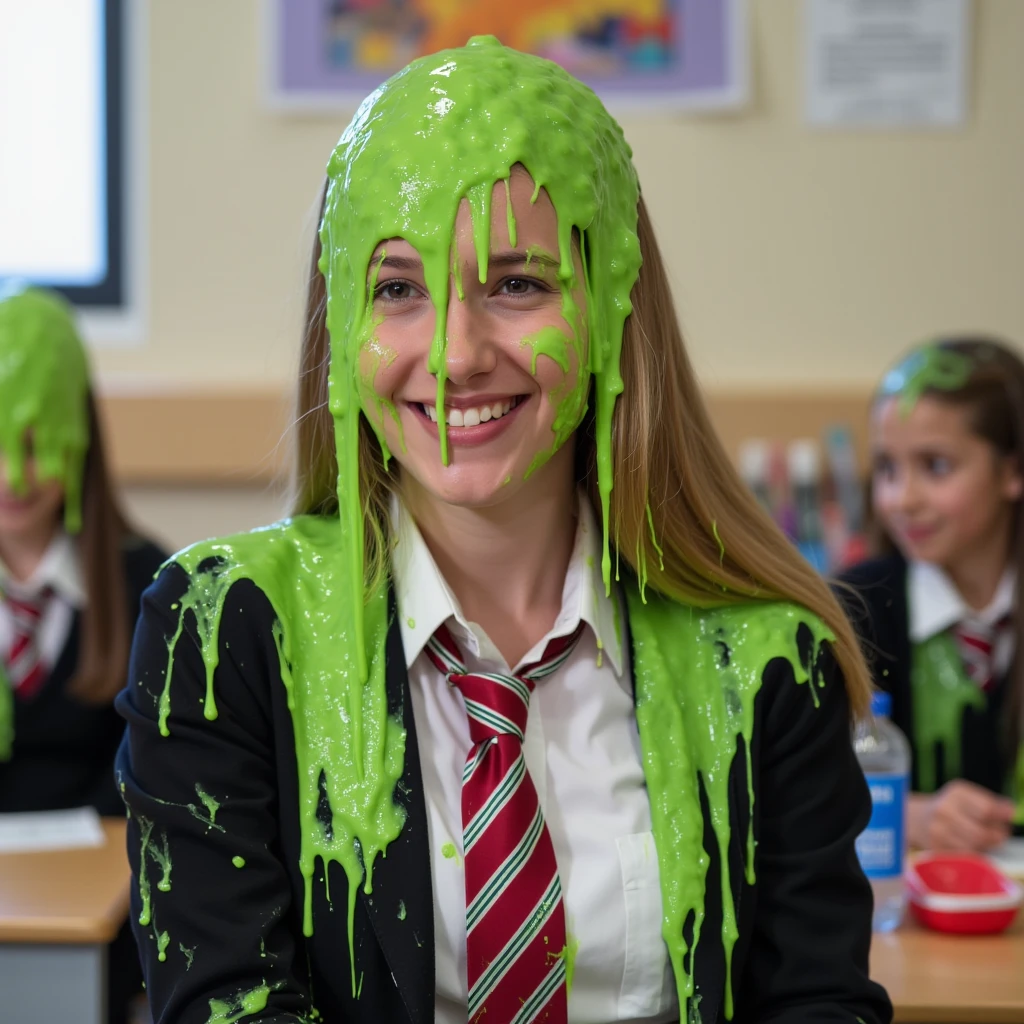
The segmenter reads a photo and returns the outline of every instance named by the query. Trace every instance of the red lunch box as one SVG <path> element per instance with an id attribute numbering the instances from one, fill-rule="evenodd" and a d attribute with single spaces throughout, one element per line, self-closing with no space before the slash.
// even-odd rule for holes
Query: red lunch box
<path id="1" fill-rule="evenodd" d="M 906 878 L 910 908 L 917 919 L 927 927 L 941 931 L 963 934 L 995 933 L 1005 930 L 1012 922 L 1024 897 L 1024 890 L 984 857 L 971 854 L 925 854 L 915 859 L 908 868 Z"/>

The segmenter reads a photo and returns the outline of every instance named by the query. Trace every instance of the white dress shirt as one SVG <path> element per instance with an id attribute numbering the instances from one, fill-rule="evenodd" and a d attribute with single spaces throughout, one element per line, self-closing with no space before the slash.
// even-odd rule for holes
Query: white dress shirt
<path id="1" fill-rule="evenodd" d="M 613 1021 L 664 1022 L 679 1020 L 676 987 L 661 934 L 662 908 L 657 857 L 641 760 L 628 655 L 622 649 L 621 605 L 617 590 L 609 599 L 602 583 L 600 533 L 587 498 L 581 494 L 578 532 L 563 590 L 562 608 L 551 631 L 522 658 L 516 669 L 540 658 L 549 640 L 572 632 L 582 620 L 587 627 L 572 654 L 556 672 L 538 682 L 531 699 L 523 752 L 553 844 L 561 882 L 569 937 L 579 942 L 567 1012 L 570 1024 L 606 1024 Z M 424 784 L 435 911 L 436 1021 L 441 1024 L 465 1024 L 467 1000 L 466 935 L 460 779 L 471 741 L 463 700 L 424 653 L 424 644 L 440 625 L 447 624 L 470 670 L 509 673 L 509 667 L 481 627 L 466 620 L 409 513 L 397 506 L 394 577 Z M 456 856 L 441 854 L 450 843 Z"/>
<path id="2" fill-rule="evenodd" d="M 54 667 L 67 641 L 75 611 L 84 608 L 87 599 L 80 554 L 76 541 L 62 529 L 57 532 L 36 569 L 27 581 L 16 581 L 0 558 L 0 591 L 25 600 L 36 600 L 48 586 L 53 592 L 39 625 L 36 641 L 42 663 L 48 671 Z M 0 657 L 6 658 L 14 641 L 14 623 L 9 608 L 0 599 Z"/>
<path id="3" fill-rule="evenodd" d="M 1006 615 L 1012 615 L 1015 606 L 1017 585 L 1016 574 L 1012 566 L 1006 569 L 989 606 L 980 610 L 971 609 L 964 601 L 954 583 L 944 571 L 935 564 L 915 561 L 909 563 L 907 578 L 910 640 L 914 643 L 921 643 L 961 622 L 967 628 L 983 634 L 992 632 L 997 623 Z M 1008 671 L 1015 651 L 1015 635 L 1012 629 L 996 630 L 992 658 L 992 672 L 995 677 L 1000 677 Z"/>

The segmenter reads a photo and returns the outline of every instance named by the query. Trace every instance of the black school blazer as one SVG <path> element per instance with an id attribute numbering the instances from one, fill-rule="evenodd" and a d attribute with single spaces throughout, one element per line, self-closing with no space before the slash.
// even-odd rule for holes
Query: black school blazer
<path id="1" fill-rule="evenodd" d="M 892 720 L 910 740 L 914 749 L 912 786 L 918 791 L 917 752 L 914 742 L 914 706 L 911 675 L 912 663 L 907 585 L 907 563 L 900 555 L 895 555 L 867 561 L 847 571 L 840 580 L 854 589 L 854 594 L 838 591 L 861 641 L 876 686 L 892 695 Z M 961 777 L 996 792 L 1003 792 L 1012 767 L 1003 735 L 1002 716 L 1009 680 L 1004 677 L 990 691 L 984 712 L 965 708 L 961 730 Z M 942 750 L 939 746 L 937 753 L 937 786 L 951 780 L 944 768 Z"/>
<path id="2" fill-rule="evenodd" d="M 0 812 L 51 810 L 90 805 L 103 815 L 123 815 L 124 807 L 114 782 L 113 764 L 124 730 L 124 722 L 111 705 L 86 704 L 69 695 L 66 688 L 77 667 L 81 637 L 81 614 L 75 611 L 65 644 L 42 688 L 27 701 L 14 696 L 14 742 L 11 760 L 0 763 Z M 127 594 L 129 629 L 134 628 L 139 613 L 142 594 L 167 556 L 151 542 L 132 537 L 125 540 L 122 557 Z"/>
<path id="3" fill-rule="evenodd" d="M 395 792 L 408 814 L 403 832 L 374 865 L 373 895 L 357 894 L 353 940 L 361 997 L 352 996 L 347 935 L 348 882 L 338 864 L 330 867 L 328 902 L 319 861 L 313 888 L 314 935 L 302 938 L 303 890 L 293 729 L 272 631 L 275 616 L 267 597 L 249 580 L 233 584 L 221 624 L 216 682 L 219 717 L 212 723 L 202 717 L 205 675 L 191 613 L 177 650 L 169 738 L 158 733 L 157 704 L 167 665 L 167 638 L 174 630 L 188 576 L 175 564 L 147 592 L 133 651 L 130 684 L 116 702 L 129 725 L 117 764 L 130 814 L 128 848 L 136 880 L 140 869 L 140 819 L 154 823 L 150 841 L 165 842 L 173 864 L 168 892 L 157 891 L 160 871 L 150 862 L 153 924 L 140 927 L 138 884 L 134 885 L 132 910 L 155 1024 L 207 1024 L 213 998 L 237 1007 L 237 995 L 265 984 L 271 988 L 266 1008 L 242 1019 L 278 1024 L 308 1020 L 314 1006 L 326 1024 L 424 1024 L 434 1019 L 434 925 L 427 824 L 416 734 L 399 627 L 393 622 L 387 641 L 386 684 L 391 713 L 402 715 L 407 731 L 404 775 Z M 814 709 L 807 687 L 795 685 L 791 666 L 781 659 L 769 664 L 756 705 L 753 745 L 757 884 L 747 886 L 742 868 L 748 816 L 745 764 L 737 756 L 732 779 L 733 840 L 729 850 L 739 930 L 734 961 L 735 1021 L 862 1021 L 868 1024 L 889 1022 L 892 1010 L 884 991 L 868 979 L 871 895 L 854 853 L 854 840 L 869 819 L 869 797 L 849 740 L 849 708 L 840 676 L 829 655 L 820 708 Z M 719 860 L 708 823 L 704 842 L 709 858 L 706 915 L 693 967 L 703 1024 L 723 1018 L 724 956 L 720 936 Z M 196 810 L 196 782 L 221 802 L 214 828 Z M 165 933 L 166 960 L 159 961 L 156 936 Z"/>

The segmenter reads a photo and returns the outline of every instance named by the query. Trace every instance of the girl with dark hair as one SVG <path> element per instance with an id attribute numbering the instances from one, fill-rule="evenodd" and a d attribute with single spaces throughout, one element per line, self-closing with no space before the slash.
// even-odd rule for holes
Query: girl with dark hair
<path id="1" fill-rule="evenodd" d="M 127 525 L 107 474 L 104 446 L 89 379 L 87 359 L 69 307 L 54 293 L 14 286 L 0 292 L 0 812 L 51 810 L 91 805 L 102 815 L 124 815 L 124 807 L 114 779 L 114 760 L 124 727 L 113 707 L 114 696 L 125 686 L 129 648 L 141 595 L 166 556 Z M 125 929 L 110 952 L 110 1021 L 123 1021 L 127 998 L 140 987 L 138 964 L 130 933 Z"/>
<path id="2" fill-rule="evenodd" d="M 913 742 L 913 792 L 909 802 L 908 829 L 911 845 L 935 849 L 988 850 L 1005 840 L 1022 811 L 1012 800 L 1024 798 L 1024 759 L 1020 758 L 1024 662 L 1018 648 L 1024 622 L 1018 597 L 1019 573 L 1024 561 L 1024 363 L 1008 346 L 986 338 L 958 338 L 932 342 L 914 350 L 884 378 L 874 401 L 871 420 L 872 492 L 880 556 L 851 570 L 845 578 L 864 600 L 851 604 L 877 684 L 892 695 L 893 718 Z"/>

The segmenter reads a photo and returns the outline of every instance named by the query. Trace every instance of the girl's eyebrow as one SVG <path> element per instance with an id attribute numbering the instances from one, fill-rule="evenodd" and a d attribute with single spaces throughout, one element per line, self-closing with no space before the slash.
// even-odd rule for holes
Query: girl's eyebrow
<path id="1" fill-rule="evenodd" d="M 488 260 L 488 266 L 503 268 L 536 264 L 545 268 L 558 269 L 560 265 L 558 260 L 544 253 L 530 253 L 514 250 L 491 254 Z M 419 258 L 385 254 L 384 258 L 375 257 L 371 262 L 371 268 L 376 267 L 410 271 L 422 271 L 422 262 Z"/>

